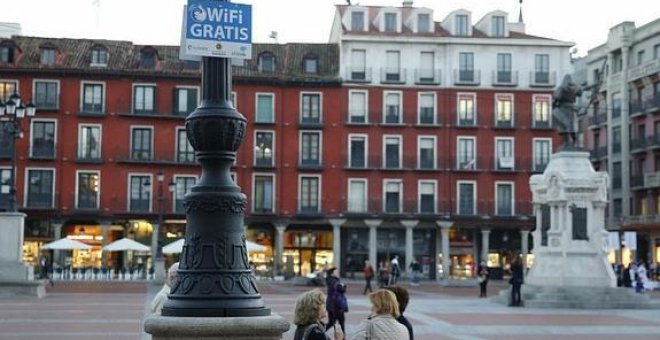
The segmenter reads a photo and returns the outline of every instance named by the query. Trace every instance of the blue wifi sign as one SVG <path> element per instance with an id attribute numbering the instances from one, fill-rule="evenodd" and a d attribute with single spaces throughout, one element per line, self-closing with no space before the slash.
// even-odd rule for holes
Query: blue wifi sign
<path id="1" fill-rule="evenodd" d="M 252 19 L 251 5 L 233 3 L 214 0 L 188 0 L 188 4 L 185 9 L 186 13 L 184 17 L 185 37 L 183 48 L 188 55 L 249 59 L 251 55 L 252 31 L 251 23 Z"/>

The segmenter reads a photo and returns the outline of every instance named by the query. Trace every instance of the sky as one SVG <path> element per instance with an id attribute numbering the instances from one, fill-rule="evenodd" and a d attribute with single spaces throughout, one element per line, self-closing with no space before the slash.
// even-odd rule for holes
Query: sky
<path id="1" fill-rule="evenodd" d="M 188 0 L 3 0 L 0 6 L 0 22 L 21 23 L 22 35 L 64 38 L 88 38 L 132 41 L 137 44 L 164 45 L 179 45 L 183 6 Z M 623 21 L 633 21 L 640 26 L 660 17 L 660 3 L 656 0 L 523 0 L 523 13 L 527 33 L 576 43 L 577 55 L 585 55 L 588 50 L 605 42 L 609 28 Z M 253 42 L 275 42 L 269 36 L 272 31 L 277 31 L 278 43 L 297 42 L 323 43 L 328 41 L 330 29 L 335 13 L 334 4 L 345 4 L 346 0 L 240 0 L 235 2 L 253 5 Z M 434 21 L 442 21 L 451 10 L 464 8 L 472 12 L 473 24 L 488 12 L 499 9 L 509 13 L 509 21 L 517 21 L 519 9 L 519 0 L 414 0 L 414 7 L 427 7 L 434 10 Z M 377 6 L 401 6 L 402 0 L 352 0 L 353 4 Z"/>

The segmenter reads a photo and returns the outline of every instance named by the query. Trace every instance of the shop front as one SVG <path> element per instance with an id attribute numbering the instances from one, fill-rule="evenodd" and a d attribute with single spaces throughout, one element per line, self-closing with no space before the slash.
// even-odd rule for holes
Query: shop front
<path id="1" fill-rule="evenodd" d="M 246 240 L 253 242 L 264 247 L 264 251 L 252 251 L 248 252 L 250 264 L 252 268 L 253 274 L 257 277 L 273 277 L 274 263 L 274 228 L 269 224 L 255 224 L 246 228 L 245 232 Z"/>
<path id="2" fill-rule="evenodd" d="M 350 227 L 341 229 L 341 246 L 342 244 L 341 254 L 345 254 L 341 269 L 341 277 L 358 278 L 364 278 L 363 270 L 364 262 L 369 259 L 369 229 L 364 227 Z M 372 264 L 372 266 L 377 267 Z"/>
<path id="3" fill-rule="evenodd" d="M 424 229 L 420 228 L 413 231 L 413 259 L 419 263 L 421 271 L 417 276 L 421 279 L 436 279 L 436 271 L 433 269 L 436 268 L 435 256 L 436 252 L 436 229 L 432 227 Z"/>
<path id="4" fill-rule="evenodd" d="M 283 253 L 283 265 L 286 276 L 306 276 L 312 273 L 321 271 L 327 266 L 334 262 L 333 253 L 333 233 L 330 226 L 325 227 L 317 226 L 312 227 L 298 226 L 291 226 L 284 232 Z"/>
<path id="5" fill-rule="evenodd" d="M 457 228 L 451 228 L 449 232 L 450 258 L 449 276 L 453 279 L 463 279 L 472 278 L 476 275 L 475 248 L 475 233 L 473 229 Z M 440 255 L 438 263 L 442 263 L 442 255 Z"/>
<path id="6" fill-rule="evenodd" d="M 516 230 L 492 230 L 490 234 L 489 243 L 489 252 L 487 258 L 487 264 L 489 272 L 489 277 L 492 279 L 503 279 L 505 275 L 511 275 L 510 269 L 513 259 L 518 256 L 521 252 L 522 243 L 521 238 L 521 233 Z M 528 261 L 533 259 L 528 257 Z"/>
<path id="7" fill-rule="evenodd" d="M 100 268 L 102 263 L 102 253 L 103 237 L 102 230 L 100 225 L 76 223 L 66 224 L 62 227 L 62 236 L 71 239 L 82 242 L 92 247 L 90 250 L 64 250 L 59 252 L 59 257 L 54 259 L 54 267 L 57 268 L 59 266 L 66 269 L 92 268 Z"/>
<path id="8" fill-rule="evenodd" d="M 403 228 L 389 227 L 377 228 L 377 264 L 373 264 L 376 270 L 382 261 L 389 265 L 390 261 L 393 259 L 394 255 L 397 255 L 400 268 L 402 272 L 406 272 L 405 263 L 406 265 L 405 250 L 406 230 Z"/>
<path id="9" fill-rule="evenodd" d="M 32 219 L 28 218 L 25 222 L 24 232 L 23 253 L 23 263 L 36 268 L 39 266 L 39 259 L 42 255 L 41 250 L 41 246 L 46 243 L 50 242 L 54 240 L 54 230 L 49 220 L 45 219 Z M 48 258 L 53 258 L 49 254 Z"/>

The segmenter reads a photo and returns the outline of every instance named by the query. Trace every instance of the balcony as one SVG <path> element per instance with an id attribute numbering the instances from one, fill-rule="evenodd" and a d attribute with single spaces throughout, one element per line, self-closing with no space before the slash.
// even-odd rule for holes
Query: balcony
<path id="1" fill-rule="evenodd" d="M 607 122 L 607 114 L 603 112 L 602 114 L 603 110 L 599 110 L 599 112 L 589 117 L 588 118 L 589 129 L 597 129 L 601 127 L 601 125 L 606 124 Z"/>
<path id="2" fill-rule="evenodd" d="M 511 156 L 512 157 L 498 157 L 500 156 L 491 158 L 492 164 L 492 170 L 498 172 L 517 172 L 520 167 L 520 162 L 521 164 L 520 158 Z"/>
<path id="3" fill-rule="evenodd" d="M 658 188 L 660 187 L 660 171 L 657 172 L 649 173 L 644 174 L 644 187 L 645 189 Z"/>
<path id="4" fill-rule="evenodd" d="M 346 114 L 346 125 L 369 125 L 368 118 L 369 113 L 367 111 L 363 110 L 357 110 L 355 111 L 347 111 Z"/>
<path id="5" fill-rule="evenodd" d="M 458 116 L 457 127 L 472 128 L 477 128 L 476 115 L 476 113 L 471 114 L 472 118 L 462 118 L 459 113 L 456 113 L 457 118 Z M 466 116 L 468 115 L 463 115 Z"/>
<path id="6" fill-rule="evenodd" d="M 480 85 L 481 75 L 480 70 L 454 70 L 454 85 L 461 85 L 476 86 Z"/>
<path id="7" fill-rule="evenodd" d="M 399 68 L 395 69 L 385 68 L 381 68 L 380 81 L 383 84 L 406 84 L 406 69 L 401 69 Z"/>
<path id="8" fill-rule="evenodd" d="M 433 108 L 428 108 L 422 107 L 418 113 L 418 120 L 417 125 L 420 126 L 438 126 L 439 124 L 436 120 L 435 114 Z"/>
<path id="9" fill-rule="evenodd" d="M 345 170 L 373 170 L 375 165 L 378 165 L 380 168 L 381 160 L 379 155 L 371 155 L 367 158 L 363 157 L 353 157 L 353 159 L 349 158 L 348 154 L 344 153 L 342 157 L 346 160 L 345 164 L 346 164 Z"/>
<path id="10" fill-rule="evenodd" d="M 495 117 L 493 128 L 498 129 L 514 129 L 515 127 L 515 123 L 513 117 L 509 117 L 509 119 L 505 120 L 498 119 L 498 117 Z"/>
<path id="11" fill-rule="evenodd" d="M 441 70 L 437 69 L 434 70 L 430 69 L 415 69 L 415 83 L 418 85 L 441 85 Z"/>
<path id="12" fill-rule="evenodd" d="M 632 153 L 636 153 L 645 152 L 645 148 L 647 147 L 647 138 L 645 137 L 638 137 L 640 138 L 630 140 L 630 150 Z"/>
<path id="13" fill-rule="evenodd" d="M 518 85 L 518 71 L 492 71 L 492 85 L 500 87 L 514 87 Z"/>
<path id="14" fill-rule="evenodd" d="M 638 117 L 642 117 L 646 115 L 646 111 L 644 109 L 643 104 L 641 101 L 633 100 L 635 101 L 630 101 L 629 106 L 629 114 L 630 118 Z"/>
<path id="15" fill-rule="evenodd" d="M 454 171 L 467 172 L 474 172 L 483 170 L 487 169 L 484 158 L 479 156 L 468 157 L 466 156 L 452 156 L 452 161 Z"/>
<path id="16" fill-rule="evenodd" d="M 648 136 L 647 135 L 646 146 L 647 148 L 651 150 L 654 150 L 660 148 L 660 134 L 656 134 Z"/>
<path id="17" fill-rule="evenodd" d="M 321 121 L 319 117 L 302 117 L 299 122 L 299 126 L 300 128 L 311 129 L 321 129 L 324 127 L 324 123 Z"/>
<path id="18" fill-rule="evenodd" d="M 590 157 L 592 161 L 598 161 L 602 159 L 607 157 L 607 147 L 596 147 L 591 150 L 590 151 Z"/>
<path id="19" fill-rule="evenodd" d="M 543 173 L 549 162 L 549 160 L 545 162 L 538 161 L 532 163 L 531 167 L 531 171 L 534 173 Z"/>
<path id="20" fill-rule="evenodd" d="M 546 72 L 530 71 L 530 87 L 554 87 L 556 84 L 556 72 Z"/>
<path id="21" fill-rule="evenodd" d="M 552 127 L 549 120 L 540 121 L 534 120 L 531 128 L 534 129 L 543 130 L 552 129 Z"/>
<path id="22" fill-rule="evenodd" d="M 371 83 L 372 79 L 372 75 L 371 68 L 359 68 L 353 67 L 346 69 L 346 75 L 345 82 L 354 83 Z"/>
<path id="23" fill-rule="evenodd" d="M 660 94 L 656 94 L 655 96 L 652 96 L 648 98 L 644 101 L 644 107 L 645 111 L 651 113 L 660 112 Z"/>
<path id="24" fill-rule="evenodd" d="M 660 72 L 660 59 L 656 58 L 640 65 L 635 66 L 628 69 L 627 76 L 628 81 L 632 81 L 643 77 L 650 76 L 656 74 Z"/>
<path id="25" fill-rule="evenodd" d="M 272 158 L 268 157 L 269 158 L 263 157 L 256 157 L 254 163 L 254 168 L 262 168 L 269 169 L 274 168 L 274 163 Z"/>
<path id="26" fill-rule="evenodd" d="M 318 160 L 300 160 L 298 165 L 298 169 L 301 170 L 323 170 L 323 167 L 322 163 Z"/>
<path id="27" fill-rule="evenodd" d="M 56 144 L 52 142 L 41 142 L 33 139 L 33 143 L 30 155 L 30 159 L 49 160 L 54 160 L 55 156 Z"/>

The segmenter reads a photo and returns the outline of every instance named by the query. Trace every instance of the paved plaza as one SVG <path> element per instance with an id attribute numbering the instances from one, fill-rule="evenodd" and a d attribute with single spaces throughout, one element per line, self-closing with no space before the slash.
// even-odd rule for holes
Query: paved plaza
<path id="1" fill-rule="evenodd" d="M 477 299 L 478 287 L 442 287 L 434 283 L 424 283 L 418 287 L 412 287 L 411 303 L 406 314 L 415 327 L 415 340 L 449 339 L 660 339 L 660 310 L 567 310 L 512 308 L 497 304 L 486 299 Z M 48 295 L 45 299 L 19 298 L 0 299 L 0 339 L 149 339 L 142 331 L 142 321 L 148 304 L 158 288 L 148 283 L 82 282 L 58 282 L 54 288 L 48 288 Z M 308 288 L 293 286 L 289 283 L 275 283 L 261 282 L 260 287 L 268 307 L 288 320 L 292 321 L 295 296 Z M 361 282 L 348 282 L 350 311 L 347 316 L 348 333 L 355 330 L 359 322 L 368 315 L 370 306 L 367 298 L 361 294 Z M 489 286 L 492 293 L 505 287 L 503 282 L 494 282 Z M 293 327 L 283 338 L 293 339 Z M 660 302 L 660 294 L 653 293 L 653 299 Z"/>

